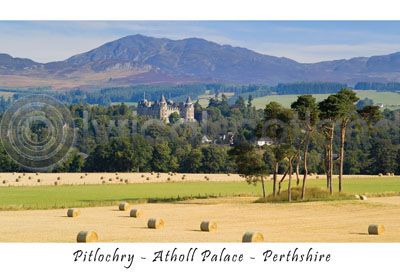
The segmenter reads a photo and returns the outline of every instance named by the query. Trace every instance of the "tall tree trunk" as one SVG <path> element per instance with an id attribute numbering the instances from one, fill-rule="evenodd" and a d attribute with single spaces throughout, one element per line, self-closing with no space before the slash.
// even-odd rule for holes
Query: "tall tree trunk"
<path id="1" fill-rule="evenodd" d="M 329 187 L 329 145 L 330 144 L 326 143 L 324 149 L 325 147 L 325 165 L 326 181 L 326 186 L 328 190 Z"/>
<path id="2" fill-rule="evenodd" d="M 347 122 L 345 121 L 343 121 L 341 125 L 341 134 L 340 151 L 340 155 L 339 174 L 339 192 L 342 192 L 342 182 L 344 163 L 344 149 L 346 132 Z"/>
<path id="3" fill-rule="evenodd" d="M 296 185 L 299 186 L 300 182 L 299 174 L 300 162 L 301 158 L 300 147 L 298 150 L 296 164 Z"/>
<path id="4" fill-rule="evenodd" d="M 330 147 L 329 151 L 330 149 L 329 162 L 330 160 L 329 173 L 329 184 L 330 194 L 333 194 L 333 187 L 332 183 L 333 171 L 333 146 L 334 130 L 335 124 L 333 123 L 331 128 L 330 137 L 330 141 L 329 143 Z"/>
<path id="5" fill-rule="evenodd" d="M 265 199 L 266 198 L 266 194 L 265 185 L 264 176 L 261 176 L 261 182 L 262 186 L 263 198 Z"/>
<path id="6" fill-rule="evenodd" d="M 289 172 L 288 189 L 288 200 L 290 203 L 292 198 L 291 187 L 292 174 L 293 170 L 292 163 L 293 157 L 290 157 L 289 160 Z"/>
<path id="7" fill-rule="evenodd" d="M 281 185 L 283 182 L 288 173 L 288 170 L 286 170 L 286 171 L 280 180 L 278 184 L 278 195 L 280 195 L 281 189 Z"/>
<path id="8" fill-rule="evenodd" d="M 304 151 L 303 166 L 304 170 L 302 171 L 304 172 L 303 175 L 302 190 L 301 199 L 304 200 L 305 196 L 306 183 L 308 172 L 308 163 L 307 165 L 308 157 L 308 148 L 309 144 L 310 132 L 308 132 L 306 138 L 304 145 Z"/>
<path id="9" fill-rule="evenodd" d="M 278 161 L 276 164 L 275 162 L 275 166 L 273 176 L 273 195 L 275 198 L 276 194 L 276 188 L 277 176 L 279 165 Z"/>

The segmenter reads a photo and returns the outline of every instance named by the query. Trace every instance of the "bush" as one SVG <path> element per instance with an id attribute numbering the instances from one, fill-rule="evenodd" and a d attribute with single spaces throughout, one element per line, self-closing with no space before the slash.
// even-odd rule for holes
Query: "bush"
<path id="1" fill-rule="evenodd" d="M 313 201 L 324 201 L 329 200 L 327 201 L 340 200 L 350 200 L 357 199 L 353 195 L 349 195 L 344 193 L 334 193 L 332 196 L 329 191 L 323 188 L 311 187 L 313 188 L 306 188 L 305 199 L 301 201 L 301 194 L 302 190 L 301 187 L 293 187 L 292 190 L 292 202 Z M 274 197 L 272 194 L 268 195 L 265 199 L 263 198 L 256 200 L 257 203 L 272 202 L 270 203 L 288 202 L 287 198 L 288 194 L 287 189 L 278 195 Z"/>

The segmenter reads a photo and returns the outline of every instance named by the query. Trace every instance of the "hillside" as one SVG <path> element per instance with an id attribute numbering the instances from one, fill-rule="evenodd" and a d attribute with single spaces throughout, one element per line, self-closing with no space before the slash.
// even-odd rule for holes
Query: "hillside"
<path id="1" fill-rule="evenodd" d="M 66 60 L 42 64 L 28 59 L 14 58 L 6 54 L 0 54 L 0 87 L 30 87 L 47 86 L 57 89 L 67 89 L 77 87 L 122 86 L 136 84 L 147 84 L 170 83 L 175 84 L 197 82 L 215 82 L 245 84 L 271 84 L 304 81 L 324 81 L 341 82 L 351 84 L 362 81 L 372 81 L 381 82 L 400 81 L 400 52 L 384 56 L 360 57 L 347 60 L 339 60 L 322 62 L 311 64 L 302 64 L 290 59 L 277 57 L 261 54 L 244 48 L 222 45 L 202 39 L 194 38 L 175 40 L 148 37 L 140 35 L 132 35 L 105 44 L 90 51 L 70 57 Z"/>

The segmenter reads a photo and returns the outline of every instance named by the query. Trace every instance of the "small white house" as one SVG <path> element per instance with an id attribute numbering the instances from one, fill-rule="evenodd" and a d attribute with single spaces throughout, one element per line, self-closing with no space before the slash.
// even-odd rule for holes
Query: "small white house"
<path id="1" fill-rule="evenodd" d="M 201 140 L 201 143 L 204 144 L 208 144 L 212 142 L 212 140 L 211 140 L 205 135 L 204 135 Z"/>
<path id="2" fill-rule="evenodd" d="M 256 146 L 262 147 L 266 145 L 269 146 L 274 144 L 274 141 L 271 139 L 267 137 L 262 137 L 258 139 L 256 143 L 258 145 Z"/>

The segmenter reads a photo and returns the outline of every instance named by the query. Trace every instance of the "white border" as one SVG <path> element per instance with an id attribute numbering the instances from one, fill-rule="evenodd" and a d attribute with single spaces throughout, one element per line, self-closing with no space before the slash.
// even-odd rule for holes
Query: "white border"
<path id="1" fill-rule="evenodd" d="M 5 20 L 372 20 L 396 20 L 400 19 L 399 9 L 400 5 L 398 0 L 287 0 L 155 0 L 23 0 L 2 0 L 0 6 L 0 19 Z"/>

